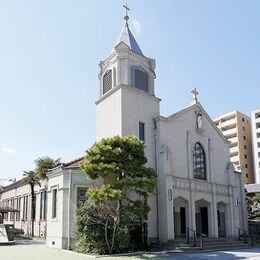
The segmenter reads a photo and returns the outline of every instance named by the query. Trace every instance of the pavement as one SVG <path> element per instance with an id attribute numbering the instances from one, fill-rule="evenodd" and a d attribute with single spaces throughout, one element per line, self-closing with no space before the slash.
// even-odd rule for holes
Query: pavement
<path id="1" fill-rule="evenodd" d="M 49 248 L 42 244 L 36 243 L 30 244 L 23 244 L 8 246 L 0 246 L 0 260 L 65 260 L 88 260 L 92 259 L 109 260 L 130 259 L 128 260 L 143 259 L 163 259 L 186 260 L 198 260 L 214 258 L 211 260 L 223 260 L 246 259 L 255 260 L 260 259 L 260 248 L 255 248 L 235 250 L 225 251 L 211 252 L 189 253 L 169 253 L 163 252 L 145 253 L 141 253 L 133 255 L 131 254 L 127 256 L 123 255 L 117 256 L 97 256 L 78 254 L 74 252 L 63 250 Z"/>

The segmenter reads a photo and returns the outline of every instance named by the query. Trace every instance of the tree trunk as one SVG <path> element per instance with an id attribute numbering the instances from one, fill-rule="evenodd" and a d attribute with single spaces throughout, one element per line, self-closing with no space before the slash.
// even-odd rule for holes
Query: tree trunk
<path id="1" fill-rule="evenodd" d="M 109 243 L 108 236 L 108 231 L 107 233 L 108 229 L 108 221 L 106 221 L 105 228 L 105 238 L 108 249 L 109 254 L 112 254 L 112 251 Z"/>

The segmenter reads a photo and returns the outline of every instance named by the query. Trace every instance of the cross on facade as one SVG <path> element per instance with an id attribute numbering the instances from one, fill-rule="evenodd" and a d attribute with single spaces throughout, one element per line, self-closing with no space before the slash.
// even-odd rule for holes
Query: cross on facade
<path id="1" fill-rule="evenodd" d="M 126 14 L 124 17 L 124 19 L 126 20 L 126 24 L 129 19 L 128 12 L 129 10 L 130 12 L 130 7 L 129 9 L 126 2 L 126 4 L 122 6 L 125 8 Z"/>

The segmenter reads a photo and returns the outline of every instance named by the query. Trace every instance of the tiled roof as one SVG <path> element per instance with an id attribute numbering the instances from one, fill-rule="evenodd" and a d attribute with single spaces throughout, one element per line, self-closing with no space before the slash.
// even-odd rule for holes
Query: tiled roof
<path id="1" fill-rule="evenodd" d="M 82 157 L 78 158 L 67 163 L 65 163 L 63 164 L 64 168 L 67 168 L 80 167 L 80 165 L 82 162 L 84 158 L 85 157 Z"/>

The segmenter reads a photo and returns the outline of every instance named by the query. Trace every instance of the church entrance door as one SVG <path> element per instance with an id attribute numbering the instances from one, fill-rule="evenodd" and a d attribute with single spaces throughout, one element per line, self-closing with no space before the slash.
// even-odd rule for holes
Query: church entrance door
<path id="1" fill-rule="evenodd" d="M 218 228 L 218 236 L 221 237 L 226 237 L 226 209 L 227 207 L 225 203 L 221 202 L 220 202 L 218 203 L 217 204 L 217 212 Z"/>
<path id="2" fill-rule="evenodd" d="M 180 213 L 181 227 L 181 233 L 182 235 L 186 233 L 186 216 L 185 207 L 181 207 L 180 209 Z"/>
<path id="3" fill-rule="evenodd" d="M 185 237 L 186 235 L 186 231 L 188 212 L 188 201 L 181 197 L 178 197 L 174 199 L 174 209 L 173 207 L 174 213 L 174 234 L 176 238 L 181 237 Z"/>
<path id="4" fill-rule="evenodd" d="M 208 236 L 208 208 L 206 207 L 202 207 L 200 208 L 201 224 L 201 233 L 203 233 L 203 234 Z"/>
<path id="5" fill-rule="evenodd" d="M 197 236 L 200 236 L 201 233 L 207 236 L 209 236 L 209 211 L 210 203 L 202 199 L 195 202 L 195 206 L 196 228 Z"/>

